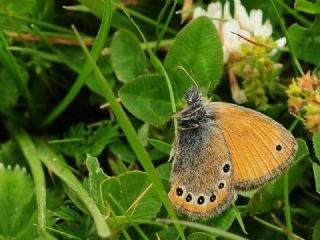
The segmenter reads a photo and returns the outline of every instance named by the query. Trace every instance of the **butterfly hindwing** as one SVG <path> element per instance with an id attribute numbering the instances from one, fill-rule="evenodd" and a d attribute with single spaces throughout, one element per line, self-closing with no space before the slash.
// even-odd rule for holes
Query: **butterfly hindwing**
<path id="1" fill-rule="evenodd" d="M 208 129 L 197 128 L 192 131 L 181 131 L 174 144 L 174 157 L 173 168 L 171 178 L 171 189 L 169 193 L 169 197 L 176 209 L 194 218 L 201 217 L 208 217 L 216 214 L 225 209 L 234 202 L 233 169 L 229 152 L 222 133 L 219 128 L 209 123 Z"/>

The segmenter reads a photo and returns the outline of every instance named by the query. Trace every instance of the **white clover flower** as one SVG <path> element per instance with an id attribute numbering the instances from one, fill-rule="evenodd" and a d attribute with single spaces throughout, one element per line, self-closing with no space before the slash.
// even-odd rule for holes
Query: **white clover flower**
<path id="1" fill-rule="evenodd" d="M 262 38 L 266 40 L 271 37 L 273 29 L 269 20 L 266 20 L 263 24 L 263 12 L 259 9 L 252 9 L 249 14 L 239 0 L 234 0 L 235 11 L 234 12 L 234 18 L 230 12 L 230 4 L 228 0 L 222 8 L 221 2 L 210 3 L 206 11 L 200 7 L 196 8 L 193 14 L 193 18 L 196 18 L 200 16 L 206 16 L 211 18 L 217 29 L 222 42 L 224 55 L 224 63 L 232 62 L 235 56 L 241 56 L 241 45 L 249 43 L 243 38 L 251 39 L 258 37 Z M 282 47 L 286 44 L 285 37 L 275 41 L 278 47 Z M 276 49 L 272 50 L 270 55 L 276 54 Z M 239 34 L 239 36 L 233 33 Z"/>

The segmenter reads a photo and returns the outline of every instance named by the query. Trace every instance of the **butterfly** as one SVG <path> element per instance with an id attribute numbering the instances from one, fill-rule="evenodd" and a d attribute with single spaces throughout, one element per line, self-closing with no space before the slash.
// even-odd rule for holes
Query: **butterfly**
<path id="1" fill-rule="evenodd" d="M 236 191 L 252 190 L 270 181 L 281 174 L 292 162 L 297 151 L 297 143 L 292 134 L 281 125 L 269 117 L 250 109 L 229 103 L 204 101 L 197 87 L 191 87 L 186 94 L 187 107 L 177 114 L 179 130 L 172 149 L 173 166 L 171 176 L 171 187 L 168 195 L 176 210 L 194 218 L 207 218 L 215 216 L 229 207 L 236 199 Z"/>

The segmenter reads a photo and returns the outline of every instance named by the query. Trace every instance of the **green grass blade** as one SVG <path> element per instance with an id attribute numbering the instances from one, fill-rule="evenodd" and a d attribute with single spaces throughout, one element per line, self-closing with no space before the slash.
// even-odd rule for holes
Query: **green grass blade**
<path id="1" fill-rule="evenodd" d="M 253 219 L 267 227 L 276 231 L 286 234 L 285 230 L 268 222 L 263 220 L 264 219 L 258 218 L 260 217 L 253 216 Z M 298 240 L 303 240 L 305 239 L 295 234 L 292 234 L 292 238 L 293 237 Z"/>
<path id="2" fill-rule="evenodd" d="M 96 205 L 93 199 L 92 199 L 79 181 L 69 169 L 63 165 L 59 163 L 64 161 L 51 150 L 49 146 L 42 140 L 38 139 L 36 142 L 38 147 L 37 149 L 37 153 L 40 157 L 44 165 L 57 176 L 77 194 L 81 200 L 86 206 L 88 210 L 91 214 L 95 222 L 98 234 L 101 237 L 109 237 L 111 233 L 107 224 L 106 224 L 103 216 Z"/>
<path id="3" fill-rule="evenodd" d="M 287 28 L 286 30 L 285 24 L 279 13 L 277 9 L 277 7 L 274 2 L 274 0 L 270 0 L 271 3 L 278 18 L 279 23 L 282 31 L 284 34 L 286 38 L 287 42 L 289 48 L 292 61 L 294 66 L 296 67 L 302 77 L 304 74 L 304 73 L 300 65 L 298 60 L 293 51 L 293 50 L 290 39 L 288 35 Z"/>
<path id="4" fill-rule="evenodd" d="M 87 79 L 88 76 L 92 70 L 91 66 L 87 61 L 81 69 L 77 79 L 73 85 L 70 90 L 64 98 L 49 114 L 42 123 L 41 126 L 44 127 L 51 123 L 67 108 L 77 95 Z M 100 55 L 100 53 L 104 46 L 107 37 L 111 22 L 112 13 L 111 0 L 106 0 L 104 6 L 104 11 L 101 24 L 95 41 L 91 51 L 93 59 L 96 61 Z"/>
<path id="5" fill-rule="evenodd" d="M 157 26 L 157 21 L 156 21 L 151 18 L 147 17 L 144 15 L 136 11 L 129 8 L 127 8 L 121 4 L 114 2 L 112 2 L 113 6 L 115 7 L 123 10 L 124 9 L 129 13 L 136 18 L 141 20 L 151 25 Z M 171 28 L 169 28 L 167 30 L 169 34 L 176 35 L 177 31 Z"/>
<path id="6" fill-rule="evenodd" d="M 69 29 L 62 27 L 49 23 L 48 23 L 31 18 L 30 18 L 23 16 L 13 15 L 9 14 L 5 14 L 1 12 L 0 11 L 0 16 L 5 17 L 11 18 L 11 19 L 24 21 L 30 23 L 32 23 L 45 28 L 50 29 L 54 31 L 56 31 L 66 33 L 71 33 L 73 32 Z"/>
<path id="7" fill-rule="evenodd" d="M 7 48 L 8 46 L 7 42 L 3 33 L 1 31 L 0 36 L 0 60 L 3 65 L 11 72 L 13 80 L 14 80 L 20 92 L 25 100 L 31 114 L 33 116 L 35 115 L 35 111 L 34 106 L 31 95 L 27 86 L 26 81 L 24 81 L 23 76 L 14 56 Z"/>
<path id="8" fill-rule="evenodd" d="M 160 219 L 157 219 L 157 222 L 172 224 L 172 223 L 176 223 L 192 228 L 203 231 L 220 236 L 224 238 L 224 239 L 239 240 L 245 240 L 247 239 L 232 233 L 227 232 L 220 229 L 215 228 L 202 224 L 194 222 L 191 222 L 180 220 Z"/>
<path id="9" fill-rule="evenodd" d="M 295 10 L 291 8 L 285 3 L 282 1 L 276 1 L 277 6 L 278 5 L 294 17 L 302 24 L 307 27 L 310 27 L 312 23 L 312 22 L 302 15 L 300 14 Z"/>
<path id="10" fill-rule="evenodd" d="M 38 229 L 39 233 L 42 237 L 47 235 L 45 228 L 46 228 L 46 190 L 44 173 L 42 167 L 40 158 L 38 156 L 35 145 L 26 131 L 20 127 L 12 123 L 13 122 L 6 121 L 5 126 L 16 140 L 22 151 L 30 167 L 34 182 L 38 211 Z"/>
<path id="11" fill-rule="evenodd" d="M 87 48 L 81 39 L 77 31 L 74 29 L 84 51 L 88 61 L 89 61 L 93 68 L 93 70 L 96 76 L 96 80 L 100 86 L 101 90 L 105 93 L 104 96 L 109 103 L 124 133 L 129 143 L 136 155 L 138 159 L 148 175 L 149 178 L 152 182 L 161 200 L 168 212 L 171 218 L 175 219 L 177 218 L 174 210 L 169 200 L 163 185 L 156 171 L 148 154 L 144 148 L 132 124 L 126 115 L 122 107 L 118 102 L 109 85 L 109 84 L 94 61 Z M 180 226 L 176 225 L 178 231 L 182 239 L 186 239 Z"/>
<path id="12" fill-rule="evenodd" d="M 157 27 L 157 43 L 155 48 L 155 52 L 157 51 L 161 41 L 164 35 L 168 29 L 169 24 L 175 11 L 176 6 L 177 2 L 176 0 L 175 0 L 173 5 L 169 13 L 168 17 L 167 17 L 164 25 L 163 25 L 161 29 L 160 26 L 161 26 L 160 22 L 163 16 L 159 15 Z M 166 6 L 163 8 L 166 9 Z M 169 2 L 171 1 L 166 1 Z"/>

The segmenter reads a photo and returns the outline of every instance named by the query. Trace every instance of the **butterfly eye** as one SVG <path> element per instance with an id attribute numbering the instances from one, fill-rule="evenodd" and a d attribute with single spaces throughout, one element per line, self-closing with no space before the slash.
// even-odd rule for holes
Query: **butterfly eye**
<path id="1" fill-rule="evenodd" d="M 276 149 L 277 151 L 281 151 L 282 149 L 282 147 L 279 143 L 277 146 L 276 144 Z"/>
<path id="2" fill-rule="evenodd" d="M 216 195 L 214 194 L 212 194 L 210 198 L 210 202 L 214 202 L 216 199 Z"/>
<path id="3" fill-rule="evenodd" d="M 225 185 L 222 181 L 221 183 L 219 183 L 218 187 L 219 189 L 223 189 Z"/>
<path id="4" fill-rule="evenodd" d="M 205 200 L 203 196 L 200 196 L 197 201 L 198 204 L 201 205 L 204 203 L 204 199 Z"/>
<path id="5" fill-rule="evenodd" d="M 186 198 L 186 201 L 189 202 L 193 199 L 192 198 L 191 194 L 188 194 Z"/>
<path id="6" fill-rule="evenodd" d="M 183 195 L 183 191 L 182 188 L 178 187 L 176 190 L 177 197 L 178 196 L 182 196 Z"/>

